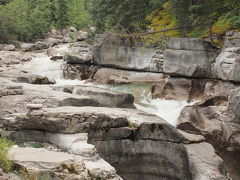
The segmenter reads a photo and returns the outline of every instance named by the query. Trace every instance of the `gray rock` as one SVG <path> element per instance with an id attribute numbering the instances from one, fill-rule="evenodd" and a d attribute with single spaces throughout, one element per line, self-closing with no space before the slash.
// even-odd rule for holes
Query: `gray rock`
<path id="1" fill-rule="evenodd" d="M 228 112 L 227 103 L 227 97 L 216 97 L 208 100 L 203 103 L 199 103 L 198 105 L 188 106 L 183 109 L 178 120 L 177 128 L 178 128 L 184 131 L 189 132 L 196 134 L 203 135 L 206 139 L 206 141 L 212 144 L 214 148 L 220 151 L 225 148 L 231 147 L 232 151 L 238 151 L 240 148 L 240 144 L 236 143 L 232 143 L 232 138 L 237 135 L 240 129 L 240 124 L 234 122 L 231 113 Z"/>
<path id="2" fill-rule="evenodd" d="M 10 159 L 20 166 L 25 169 L 27 175 L 31 178 L 43 178 L 48 179 L 50 178 L 56 180 L 62 179 L 69 180 L 84 180 L 97 179 L 112 180 L 116 177 L 116 180 L 121 180 L 121 178 L 117 176 L 114 168 L 109 165 L 107 171 L 97 172 L 98 171 L 90 166 L 88 161 L 84 162 L 82 157 L 62 152 L 56 152 L 52 151 L 42 148 L 36 149 L 38 148 L 26 148 L 14 147 L 10 150 L 9 155 Z M 105 165 L 98 162 L 97 166 Z"/>
<path id="3" fill-rule="evenodd" d="M 22 95 L 6 96 L 2 96 L 0 99 L 0 116 L 7 115 L 5 114 L 20 113 L 24 113 L 28 111 L 26 107 L 27 104 L 43 104 L 45 108 L 46 107 L 72 106 L 99 106 L 99 103 L 95 100 L 91 98 L 84 96 L 74 95 L 67 93 L 52 90 L 52 88 L 46 86 L 38 85 L 24 84 L 20 84 L 24 87 L 21 90 Z"/>
<path id="4" fill-rule="evenodd" d="M 12 44 L 4 46 L 3 50 L 8 51 L 13 51 L 17 48 L 13 45 Z"/>
<path id="5" fill-rule="evenodd" d="M 35 43 L 36 50 L 48 49 L 49 47 L 49 43 L 43 41 L 39 41 Z"/>
<path id="6" fill-rule="evenodd" d="M 215 58 L 218 54 L 218 50 L 212 46 L 208 43 L 202 40 L 190 38 L 171 38 L 164 53 L 164 57 L 163 70 L 166 74 L 167 73 L 174 75 L 190 77 L 210 77 L 211 70 L 211 66 L 215 59 Z"/>
<path id="7" fill-rule="evenodd" d="M 4 48 L 4 44 L 0 44 L 0 50 L 1 52 Z"/>
<path id="8" fill-rule="evenodd" d="M 18 64 L 22 62 L 30 61 L 33 57 L 33 54 L 28 53 L 24 53 L 15 51 L 0 51 L 0 65 L 2 64 L 9 65 L 14 64 Z"/>
<path id="9" fill-rule="evenodd" d="M 21 46 L 21 50 L 26 52 L 27 51 L 32 51 L 36 50 L 36 48 L 35 44 L 31 43 L 23 43 Z"/>
<path id="10" fill-rule="evenodd" d="M 105 89 L 93 87 L 81 86 L 74 87 L 73 94 L 87 96 L 96 100 L 102 105 L 106 107 L 111 107 L 130 108 L 134 108 L 134 99 L 133 95 L 125 93 L 122 93 Z"/>
<path id="11" fill-rule="evenodd" d="M 20 177 L 19 177 L 16 175 L 12 173 L 8 172 L 8 173 L 3 171 L 0 167 L 0 180 L 21 180 Z"/>
<path id="12" fill-rule="evenodd" d="M 148 71 L 158 72 L 162 72 L 162 60 L 163 62 L 162 56 L 159 56 L 159 52 L 156 49 L 140 47 L 139 45 L 133 46 L 128 38 L 122 39 L 113 35 L 109 35 L 105 34 L 106 35 L 96 35 L 94 44 L 93 48 L 94 64 L 98 64 L 104 66 L 116 67 L 122 69 Z"/>
<path id="13" fill-rule="evenodd" d="M 214 81 L 207 81 L 205 85 L 203 95 L 204 93 L 205 98 L 210 98 L 218 96 L 223 96 L 227 98 L 228 98 L 231 93 L 231 91 L 238 88 L 240 86 L 235 84 L 234 84 L 230 82 L 226 82 L 217 80 L 212 80 Z"/>
<path id="14" fill-rule="evenodd" d="M 190 99 L 192 86 L 192 81 L 191 79 L 177 78 L 167 78 L 166 80 L 164 79 L 162 83 L 155 83 L 152 89 L 152 97 L 155 98 L 162 98 L 170 100 L 183 100 L 187 101 Z"/>
<path id="15" fill-rule="evenodd" d="M 234 121 L 240 123 L 240 88 L 237 89 L 232 91 L 229 98 L 229 104 L 228 108 L 231 113 L 232 113 L 234 117 Z"/>
<path id="16" fill-rule="evenodd" d="M 224 49 L 222 53 L 217 57 L 212 69 L 212 75 L 215 79 L 216 78 L 224 80 L 240 82 L 240 48 L 238 47 L 231 47 L 233 48 L 228 48 Z"/>
<path id="17" fill-rule="evenodd" d="M 226 33 L 224 45 L 224 48 L 233 47 L 239 47 L 240 45 L 240 33 L 237 31 L 230 31 L 226 32 Z"/>
<path id="18" fill-rule="evenodd" d="M 90 45 L 89 45 L 85 43 L 76 43 L 78 44 L 74 44 L 73 47 L 71 47 L 68 53 L 67 52 L 63 59 L 69 63 L 76 64 L 90 64 L 92 62 L 93 58 L 91 49 Z"/>
<path id="19" fill-rule="evenodd" d="M 9 86 L 4 85 L 0 85 L 0 97 L 5 96 L 18 95 L 22 95 L 23 93 L 23 87 L 21 86 L 17 86 L 11 85 L 13 86 L 9 85 Z"/>
<path id="20" fill-rule="evenodd" d="M 82 133 L 78 134 L 57 134 L 49 133 L 41 131 L 17 131 L 13 132 L 7 132 L 7 138 L 10 138 L 16 142 L 27 142 L 31 141 L 45 143 L 49 143 L 53 144 L 59 148 L 70 153 L 81 157 L 90 175 L 95 178 L 117 180 L 121 179 L 116 174 L 116 170 L 108 163 L 102 159 L 101 159 L 97 153 L 96 148 L 92 145 L 87 143 L 87 138 L 88 140 L 87 134 Z"/>
<path id="21" fill-rule="evenodd" d="M 215 52 L 217 50 L 208 42 L 200 39 L 194 38 L 170 38 L 170 39 L 166 46 L 167 49 L 178 50 L 183 50 L 200 51 L 211 51 Z"/>
<path id="22" fill-rule="evenodd" d="M 98 68 L 97 66 L 92 66 L 81 64 L 73 64 L 67 63 L 62 65 L 63 73 L 64 78 L 69 79 L 77 79 L 82 80 L 91 79 L 96 72 Z"/>
<path id="23" fill-rule="evenodd" d="M 137 110 L 135 113 L 131 113 L 126 110 L 105 108 L 101 107 L 83 107 L 79 108 L 75 107 L 68 107 L 51 108 L 38 111 L 33 111 L 29 112 L 25 115 L 23 114 L 16 117 L 16 119 L 8 118 L 7 116 L 5 123 L 4 123 L 8 129 L 14 129 L 19 130 L 28 129 L 32 130 L 33 129 L 44 130 L 49 132 L 62 133 L 71 133 L 88 132 L 91 127 L 95 127 L 99 125 L 101 128 L 116 127 L 122 127 L 128 125 L 128 119 L 127 114 L 134 114 L 131 116 L 137 116 Z"/>
<path id="24" fill-rule="evenodd" d="M 219 157 L 214 154 L 213 148 L 204 156 L 203 154 L 204 159 L 198 159 L 190 160 L 189 157 L 194 157 L 197 152 L 187 150 L 184 143 L 191 145 L 191 143 L 196 143 L 196 146 L 205 139 L 201 136 L 191 135 L 178 131 L 170 125 L 166 124 L 159 119 L 154 119 L 153 115 L 148 115 L 152 117 L 146 117 L 137 125 L 131 124 L 132 129 L 120 127 L 121 128 L 111 128 L 108 130 L 103 130 L 94 128 L 90 129 L 89 138 L 89 142 L 95 145 L 100 155 L 118 170 L 119 175 L 125 179 L 132 180 L 138 179 L 145 180 L 152 179 L 150 180 L 167 179 L 199 179 L 191 177 L 202 173 L 202 166 L 208 164 L 210 169 L 206 168 L 204 174 L 211 174 L 213 178 L 224 177 L 219 170 L 219 167 L 222 163 Z M 200 167 L 196 167 L 195 169 L 191 169 L 194 163 L 196 164 L 201 163 Z M 216 156 L 213 158 L 208 160 L 207 156 Z M 204 147 L 200 143 L 199 148 Z M 214 177 L 214 169 L 216 174 Z M 210 146 L 208 143 L 206 147 Z M 211 161 L 214 159 L 214 163 Z"/>
<path id="25" fill-rule="evenodd" d="M 223 167 L 219 167 L 219 165 L 223 164 L 223 160 L 218 156 L 216 156 L 214 148 L 209 144 L 204 142 L 204 143 L 185 145 L 185 146 L 187 150 L 191 172 L 193 177 L 191 178 L 194 180 L 205 180 L 209 179 L 214 180 L 226 180 L 229 179 L 222 175 L 224 174 L 223 173 Z"/>
<path id="26" fill-rule="evenodd" d="M 27 74 L 25 75 L 20 76 L 17 78 L 17 82 L 25 83 L 34 84 L 54 84 L 57 82 L 53 79 L 47 78 L 48 77 L 37 75 L 31 74 Z"/>

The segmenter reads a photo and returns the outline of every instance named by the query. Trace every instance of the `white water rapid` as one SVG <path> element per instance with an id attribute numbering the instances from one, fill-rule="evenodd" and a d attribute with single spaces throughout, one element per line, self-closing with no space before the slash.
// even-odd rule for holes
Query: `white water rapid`
<path id="1" fill-rule="evenodd" d="M 181 111 L 185 106 L 190 105 L 195 103 L 189 103 L 185 101 L 166 100 L 162 99 L 151 99 L 151 87 L 148 85 L 139 84 L 141 85 L 120 85 L 116 86 L 102 85 L 91 83 L 86 83 L 85 81 L 75 80 L 67 80 L 63 78 L 62 72 L 61 65 L 64 61 L 53 61 L 47 56 L 46 52 L 39 52 L 33 60 L 22 65 L 22 69 L 27 71 L 31 73 L 42 75 L 56 80 L 56 86 L 69 85 L 76 85 L 95 86 L 105 88 L 122 92 L 132 93 L 135 98 L 135 104 L 137 109 L 154 114 L 155 114 L 164 119 L 172 125 L 176 127 L 178 117 L 179 117 Z M 56 46 L 55 49 L 63 52 L 67 52 L 69 45 L 65 44 L 66 45 Z"/>

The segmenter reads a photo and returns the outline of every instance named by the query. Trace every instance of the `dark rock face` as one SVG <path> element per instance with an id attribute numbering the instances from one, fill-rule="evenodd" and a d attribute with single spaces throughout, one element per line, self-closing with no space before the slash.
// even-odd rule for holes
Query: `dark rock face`
<path id="1" fill-rule="evenodd" d="M 99 154 L 103 157 L 109 162 L 117 169 L 118 173 L 123 179 L 132 180 L 140 179 L 143 180 L 157 180 L 162 179 L 167 180 L 178 179 L 178 180 L 182 179 L 191 180 L 192 176 L 190 171 L 188 161 L 188 157 L 185 148 L 181 145 L 176 144 L 169 142 L 163 142 L 147 140 L 140 140 L 136 141 L 126 140 L 109 140 L 107 141 L 99 141 L 93 142 L 98 149 Z"/>
<path id="2" fill-rule="evenodd" d="M 203 78 L 203 77 L 207 78 L 210 77 L 211 71 L 211 65 L 214 61 L 216 57 L 218 54 L 218 49 L 214 48 L 211 44 L 205 41 L 199 39 L 189 38 L 171 38 L 164 52 L 164 57 L 163 72 L 171 74 L 176 76 L 195 77 L 199 77 Z"/>

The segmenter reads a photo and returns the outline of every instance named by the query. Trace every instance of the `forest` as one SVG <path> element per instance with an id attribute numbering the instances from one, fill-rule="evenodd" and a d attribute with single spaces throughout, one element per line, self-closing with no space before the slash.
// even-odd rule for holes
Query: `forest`
<path id="1" fill-rule="evenodd" d="M 117 33 L 130 33 L 156 31 L 160 31 L 166 29 L 173 29 L 179 27 L 188 26 L 189 28 L 178 29 L 162 34 L 157 34 L 157 36 L 162 35 L 177 37 L 195 37 L 202 38 L 210 35 L 221 36 L 227 31 L 231 29 L 238 29 L 240 26 L 240 0 L 149 0 L 63 0 L 0 0 L 0 43 L 7 43 L 15 40 L 28 42 L 43 37 L 43 34 L 54 28 L 59 29 L 63 29 L 67 27 L 74 27 L 78 29 L 82 29 L 94 26 L 97 28 L 97 33 L 109 31 Z"/>

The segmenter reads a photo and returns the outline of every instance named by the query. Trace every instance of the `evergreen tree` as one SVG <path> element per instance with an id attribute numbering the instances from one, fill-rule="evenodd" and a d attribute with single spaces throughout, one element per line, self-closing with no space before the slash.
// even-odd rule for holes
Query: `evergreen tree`
<path id="1" fill-rule="evenodd" d="M 68 7 L 67 0 L 57 0 L 56 4 L 57 8 L 56 14 L 57 20 L 57 24 L 58 28 L 62 29 L 66 28 L 69 24 L 69 20 L 67 15 L 68 9 Z"/>
<path id="2" fill-rule="evenodd" d="M 86 1 L 82 0 L 71 0 L 69 3 L 68 7 L 68 11 L 67 15 L 69 20 L 70 25 L 78 29 L 80 29 L 86 27 L 90 24 L 90 15 L 87 9 L 88 5 L 87 5 Z"/>

